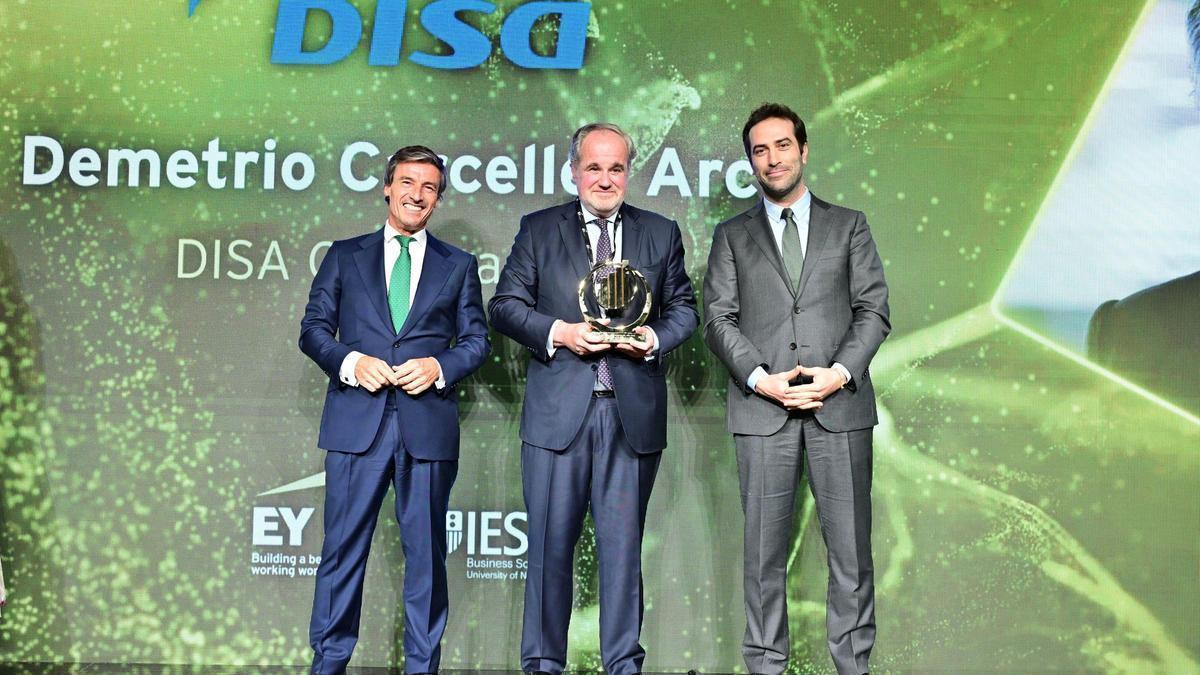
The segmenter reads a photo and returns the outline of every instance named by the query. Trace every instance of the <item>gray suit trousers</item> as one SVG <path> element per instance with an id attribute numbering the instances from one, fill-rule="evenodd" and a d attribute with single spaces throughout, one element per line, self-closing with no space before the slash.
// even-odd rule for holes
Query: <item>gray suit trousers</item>
<path id="1" fill-rule="evenodd" d="M 828 557 L 827 631 L 829 649 L 839 675 L 867 673 L 868 661 L 875 637 L 874 590 L 871 538 L 872 428 L 836 434 L 823 429 L 811 414 L 793 414 L 779 431 L 769 436 L 734 435 L 745 521 L 744 548 L 744 589 L 747 624 L 742 650 L 749 672 L 773 675 L 784 672 L 790 648 L 787 612 L 787 563 L 790 551 L 797 487 L 801 477 L 801 462 L 805 462 Z"/>

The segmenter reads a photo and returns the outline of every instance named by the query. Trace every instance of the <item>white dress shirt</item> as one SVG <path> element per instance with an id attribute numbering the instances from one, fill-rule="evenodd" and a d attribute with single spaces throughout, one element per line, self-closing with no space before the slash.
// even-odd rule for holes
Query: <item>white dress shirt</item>
<path id="1" fill-rule="evenodd" d="M 621 229 L 616 215 L 619 211 L 619 205 L 613 216 L 603 219 L 593 215 L 581 201 L 580 206 L 587 229 L 592 255 L 592 264 L 596 265 L 595 257 L 601 232 L 600 227 L 600 222 L 604 223 L 613 247 L 613 260 L 621 261 L 622 245 Z M 561 319 L 556 319 L 551 328 L 547 340 L 547 349 L 548 357 L 553 357 L 557 349 L 553 342 L 553 337 L 559 325 L 566 323 Z M 643 358 L 648 361 L 654 360 L 654 353 L 658 347 L 658 339 L 652 328 L 647 327 L 650 341 L 650 353 Z"/>
<path id="2" fill-rule="evenodd" d="M 772 230 L 777 248 L 781 256 L 783 251 L 783 237 L 785 233 L 786 225 L 782 218 L 782 211 L 786 208 L 790 208 L 793 213 L 793 219 L 797 226 L 802 255 L 807 254 L 807 245 L 811 205 L 811 193 L 806 189 L 801 197 L 789 205 L 780 205 L 764 198 L 763 202 L 766 215 Z"/>
<path id="3" fill-rule="evenodd" d="M 811 208 L 811 192 L 806 188 L 802 196 L 790 204 L 786 205 L 777 204 L 765 198 L 763 200 L 764 210 L 773 234 L 777 249 L 782 258 L 783 252 L 783 238 L 786 233 L 786 223 L 782 217 L 782 211 L 786 208 L 792 209 L 792 217 L 797 226 L 802 255 L 807 255 L 807 247 Z M 751 373 L 747 380 L 747 387 L 753 392 L 759 379 L 768 373 L 760 366 Z M 848 384 L 851 380 L 851 376 L 848 370 L 840 363 L 834 363 L 831 367 L 839 372 Z"/>
<path id="4" fill-rule="evenodd" d="M 412 235 L 405 235 L 411 237 L 408 248 L 411 261 L 410 272 L 410 306 L 415 297 L 422 269 L 424 257 L 427 246 L 427 231 L 423 229 Z M 390 290 L 392 279 L 392 270 L 402 250 L 402 246 L 398 238 L 403 234 L 388 225 L 383 228 L 384 236 L 384 265 L 386 286 Z"/>
<path id="5" fill-rule="evenodd" d="M 423 266 L 424 257 L 427 246 L 427 232 L 422 229 L 412 235 L 405 235 L 411 237 L 408 248 L 411 263 L 410 268 L 409 301 L 410 309 L 415 298 Z M 402 233 L 385 223 L 381 233 L 384 238 L 384 268 L 386 288 L 390 291 L 392 280 L 392 270 L 403 248 L 398 238 Z M 358 382 L 354 374 L 357 363 L 363 354 L 357 351 L 353 351 L 345 357 L 339 370 L 339 379 L 348 386 L 358 386 Z M 435 386 L 439 390 L 445 388 L 445 381 L 438 363 L 439 373 Z"/>
<path id="6" fill-rule="evenodd" d="M 581 202 L 580 207 L 587 227 L 587 231 L 593 255 L 592 264 L 597 264 L 594 255 L 598 248 L 600 233 L 600 222 L 603 222 L 613 246 L 613 260 L 621 260 L 622 249 L 621 232 L 616 214 L 603 219 L 591 213 Z"/>

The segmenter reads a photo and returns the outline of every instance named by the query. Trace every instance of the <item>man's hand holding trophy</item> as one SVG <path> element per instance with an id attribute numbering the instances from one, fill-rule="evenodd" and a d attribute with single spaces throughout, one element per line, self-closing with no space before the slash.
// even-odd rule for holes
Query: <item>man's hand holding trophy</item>
<path id="1" fill-rule="evenodd" d="M 649 316 L 652 302 L 649 284 L 641 272 L 633 268 L 627 260 L 615 261 L 610 259 L 599 261 L 579 283 L 579 302 L 584 321 L 591 329 L 586 335 L 589 342 L 611 345 L 617 351 L 631 357 L 646 357 L 653 348 L 649 329 L 643 325 Z"/>

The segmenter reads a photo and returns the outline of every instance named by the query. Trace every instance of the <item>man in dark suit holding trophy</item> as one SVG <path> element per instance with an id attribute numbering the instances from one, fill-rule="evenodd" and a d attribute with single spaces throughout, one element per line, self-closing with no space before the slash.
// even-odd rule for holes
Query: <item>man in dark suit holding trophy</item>
<path id="1" fill-rule="evenodd" d="M 571 612 L 574 551 L 589 504 L 595 522 L 599 563 L 601 651 L 605 670 L 612 675 L 630 675 L 641 670 L 645 654 L 640 642 L 643 606 L 640 548 L 648 502 L 666 439 L 666 355 L 689 336 L 698 323 L 692 286 L 685 269 L 682 239 L 677 223 L 624 202 L 626 180 L 636 152 L 631 138 L 613 124 L 588 124 L 574 133 L 568 157 L 580 199 L 524 216 L 488 309 L 494 327 L 532 352 L 521 422 L 523 487 L 529 522 L 529 567 L 526 582 L 521 657 L 525 672 L 561 673 L 566 663 L 568 626 Z M 605 318 L 598 308 L 590 319 L 580 308 L 580 280 L 584 281 L 584 295 L 608 293 L 600 305 L 649 302 L 644 324 L 632 329 L 634 341 L 605 334 Z"/>

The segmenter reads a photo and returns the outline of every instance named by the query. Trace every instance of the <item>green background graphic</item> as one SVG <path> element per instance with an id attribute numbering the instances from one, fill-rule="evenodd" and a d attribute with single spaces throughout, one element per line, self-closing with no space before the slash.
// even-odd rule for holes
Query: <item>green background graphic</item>
<path id="1" fill-rule="evenodd" d="M 740 128 L 751 107 L 772 99 L 795 107 L 809 124 L 808 182 L 816 195 L 866 212 L 886 268 L 894 330 L 873 364 L 882 420 L 875 432 L 874 541 L 879 633 L 872 670 L 1200 672 L 1200 410 L 1196 389 L 1168 392 L 1095 364 L 1074 333 L 998 291 L 1055 292 L 1061 281 L 1027 262 L 1056 221 L 1041 212 L 1082 162 L 1114 75 L 1137 60 L 1138 36 L 1178 61 L 1178 77 L 1160 85 L 1183 88 L 1192 103 L 1154 118 L 1196 141 L 1200 117 L 1191 88 L 1184 1 L 899 1 L 593 2 L 582 70 L 520 70 L 496 51 L 478 68 L 450 71 L 366 63 L 374 2 L 354 2 L 368 23 L 359 50 L 331 66 L 289 66 L 270 63 L 278 0 L 204 0 L 190 19 L 184 1 L 130 5 L 66 1 L 0 4 L 0 555 L 11 600 L 0 618 L 0 660 L 223 664 L 308 663 L 309 558 L 320 553 L 322 451 L 315 447 L 326 377 L 294 345 L 320 243 L 377 229 L 386 215 L 380 188 L 356 192 L 339 175 L 343 149 L 364 140 L 382 151 L 350 164 L 358 178 L 380 176 L 387 152 L 407 143 L 425 143 L 451 159 L 478 157 L 461 174 L 477 191 L 451 188 L 430 223 L 432 233 L 479 255 L 486 302 L 523 213 L 571 199 L 557 180 L 571 130 L 588 121 L 611 120 L 630 130 L 640 149 L 627 200 L 679 220 L 692 279 L 699 289 L 714 225 L 752 204 L 745 172 L 726 172 L 742 159 Z M 741 527 L 735 457 L 724 426 L 726 373 L 696 335 L 669 357 L 670 435 L 651 503 L 644 545 L 647 671 L 742 671 Z M 518 668 L 522 582 L 472 577 L 471 559 L 520 560 L 520 555 L 484 554 L 478 528 L 485 512 L 501 513 L 492 546 L 520 546 L 501 522 L 522 509 L 517 427 L 526 355 L 508 339 L 493 334 L 493 357 L 461 390 L 462 458 L 451 506 L 476 524 L 450 556 L 451 609 L 442 667 Z M 84 187 L 63 173 L 49 184 L 29 185 L 25 174 L 51 169 L 47 152 L 25 163 L 32 136 L 54 138 L 65 150 L 126 148 L 200 152 L 216 137 L 224 150 L 307 154 L 315 180 L 304 189 L 264 188 L 262 166 L 250 166 L 245 188 L 207 186 L 203 163 L 191 188 L 119 181 Z M 401 549 L 388 498 L 375 536 L 355 666 L 402 664 Z M 789 594 L 794 672 L 831 672 L 824 636 L 825 549 L 806 497 L 795 532 Z M 600 668 L 596 574 L 589 531 L 579 548 L 571 668 Z M 1151 270 L 1142 288 L 1200 269 L 1200 217 L 1177 223 L 1171 268 Z M 295 539 L 277 518 L 274 544 L 253 534 L 264 508 L 311 514 Z M 448 50 L 419 26 L 422 2 L 410 2 L 402 52 Z M 501 21 L 520 2 L 502 1 L 494 14 L 462 14 L 497 45 Z M 1200 158 L 1185 166 L 1129 165 L 1127 172 L 1183 174 L 1194 201 Z M 1124 207 L 1152 232 L 1156 205 L 1130 193 Z M 486 181 L 486 165 L 505 156 L 520 167 L 515 178 Z M 556 24 L 545 19 L 531 35 L 535 50 L 552 49 Z M 305 41 L 312 50 L 328 36 L 328 20 L 315 15 Z M 270 555 L 295 556 L 292 577 L 260 561 Z M 1194 313 L 1180 324 L 1179 344 L 1197 341 Z M 545 149 L 552 148 L 553 195 L 543 191 Z M 539 163 L 528 186 L 524 175 L 530 145 Z M 1105 270 L 1094 264 L 1075 280 L 1084 287 Z M 227 249 L 237 239 L 251 273 Z"/>

